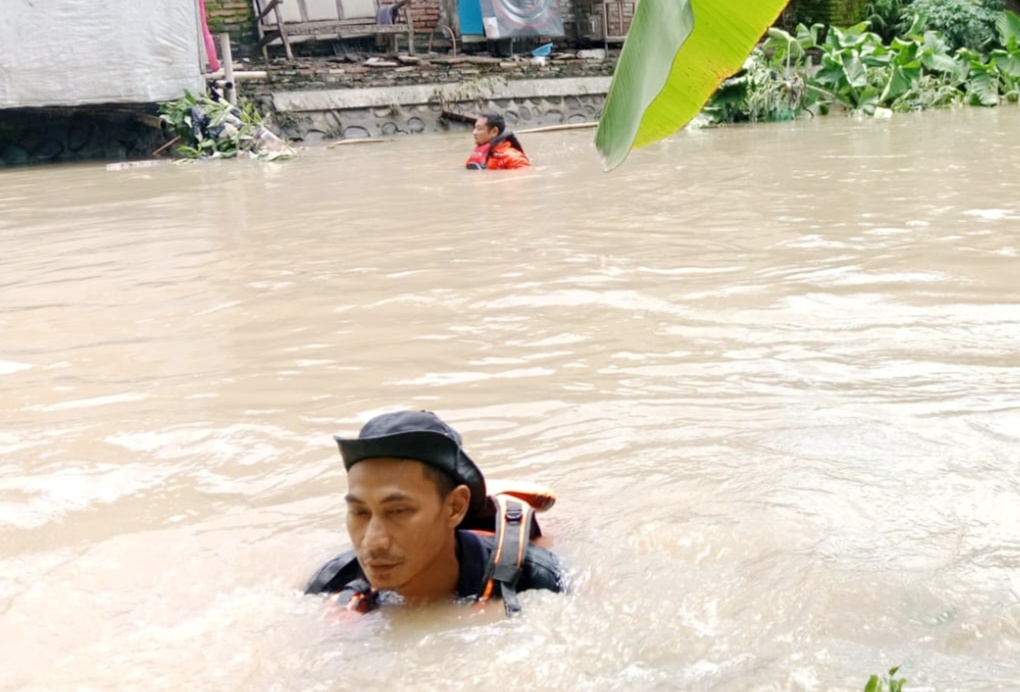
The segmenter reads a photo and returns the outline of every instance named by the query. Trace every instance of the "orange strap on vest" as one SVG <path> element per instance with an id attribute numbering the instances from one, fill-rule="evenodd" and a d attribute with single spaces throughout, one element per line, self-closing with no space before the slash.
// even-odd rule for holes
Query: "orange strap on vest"
<path id="1" fill-rule="evenodd" d="M 521 568 L 530 538 L 534 508 L 524 500 L 505 494 L 491 496 L 496 505 L 495 547 L 484 575 L 485 585 L 480 601 L 485 602 L 491 597 L 495 583 L 499 583 L 507 615 L 512 616 L 520 612 L 522 608 L 516 592 L 516 586 L 521 574 Z"/>

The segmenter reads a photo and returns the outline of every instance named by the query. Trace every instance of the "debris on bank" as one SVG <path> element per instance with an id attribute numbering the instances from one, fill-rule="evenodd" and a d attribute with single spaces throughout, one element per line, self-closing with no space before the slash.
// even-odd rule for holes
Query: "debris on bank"
<path id="1" fill-rule="evenodd" d="M 174 138 L 166 146 L 176 145 L 175 152 L 181 157 L 190 159 L 247 157 L 269 160 L 294 157 L 295 151 L 265 126 L 260 115 L 250 103 L 241 108 L 227 102 L 204 96 L 197 97 L 186 91 L 182 99 L 160 104 L 161 119 L 169 128 Z"/>

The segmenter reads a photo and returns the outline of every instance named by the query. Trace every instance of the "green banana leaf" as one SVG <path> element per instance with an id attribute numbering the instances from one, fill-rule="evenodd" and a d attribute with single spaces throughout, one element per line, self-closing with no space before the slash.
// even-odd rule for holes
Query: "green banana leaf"
<path id="1" fill-rule="evenodd" d="M 697 115 L 720 84 L 740 68 L 762 35 L 776 20 L 789 0 L 640 0 L 619 59 L 596 134 L 596 144 L 606 170 L 618 167 L 633 148 L 641 147 L 675 133 Z"/>

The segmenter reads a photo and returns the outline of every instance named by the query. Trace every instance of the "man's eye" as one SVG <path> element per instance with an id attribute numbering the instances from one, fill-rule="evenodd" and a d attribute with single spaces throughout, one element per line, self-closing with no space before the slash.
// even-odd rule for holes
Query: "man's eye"
<path id="1" fill-rule="evenodd" d="M 398 508 L 394 508 L 388 511 L 392 515 L 402 515 L 410 513 L 412 509 L 405 507 Z"/>
<path id="2" fill-rule="evenodd" d="M 363 518 L 369 516 L 369 512 L 365 510 L 358 509 L 354 509 L 349 512 L 351 516 L 359 518 Z"/>

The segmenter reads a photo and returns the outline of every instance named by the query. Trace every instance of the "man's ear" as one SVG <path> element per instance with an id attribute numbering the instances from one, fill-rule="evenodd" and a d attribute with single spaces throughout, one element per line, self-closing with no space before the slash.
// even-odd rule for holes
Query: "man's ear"
<path id="1" fill-rule="evenodd" d="M 449 511 L 448 518 L 448 522 L 451 528 L 454 528 L 461 523 L 468 510 L 470 503 L 470 490 L 467 485 L 462 484 L 454 488 L 447 497 L 446 505 Z"/>

